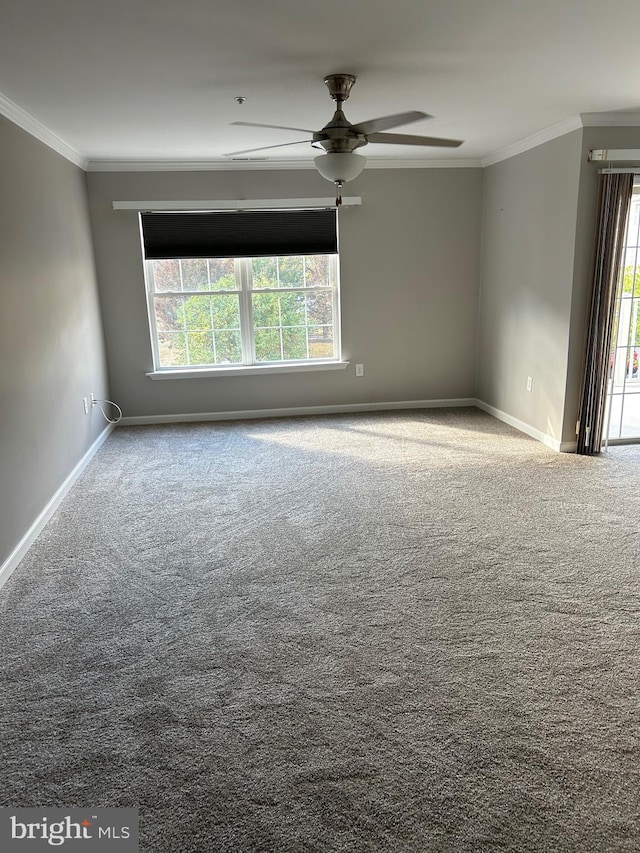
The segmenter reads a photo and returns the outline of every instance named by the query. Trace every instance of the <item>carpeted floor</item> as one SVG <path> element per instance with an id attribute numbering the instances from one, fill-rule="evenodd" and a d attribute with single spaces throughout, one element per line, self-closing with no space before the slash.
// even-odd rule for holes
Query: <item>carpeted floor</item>
<path id="1" fill-rule="evenodd" d="M 595 459 L 555 453 L 474 408 L 230 423 L 116 429 L 0 594 L 0 648 L 3 658 L 0 805 L 135 806 L 140 808 L 141 850 L 147 853 L 296 853 L 300 851 L 579 853 L 640 850 L 640 447 L 618 447 Z"/>

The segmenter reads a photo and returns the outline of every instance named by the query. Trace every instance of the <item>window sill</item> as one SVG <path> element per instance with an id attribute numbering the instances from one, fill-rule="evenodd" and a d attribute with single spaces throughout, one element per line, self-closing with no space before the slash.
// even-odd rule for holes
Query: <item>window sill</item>
<path id="1" fill-rule="evenodd" d="M 163 369 L 146 373 L 146 376 L 153 380 L 212 378 L 233 376 L 256 375 L 336 370 L 343 370 L 351 363 L 347 361 L 320 361 L 314 362 L 281 364 L 243 365 L 208 368 Z"/>

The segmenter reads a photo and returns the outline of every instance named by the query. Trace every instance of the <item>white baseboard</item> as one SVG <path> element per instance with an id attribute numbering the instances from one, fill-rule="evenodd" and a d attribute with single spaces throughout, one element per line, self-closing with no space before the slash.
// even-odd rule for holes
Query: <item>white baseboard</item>
<path id="1" fill-rule="evenodd" d="M 453 399 L 401 401 L 389 402 L 296 407 L 286 408 L 179 414 L 158 415 L 123 417 L 118 426 L 146 425 L 187 422 L 235 420 L 284 417 L 394 410 L 476 406 L 476 400 L 472 398 L 457 398 Z"/>
<path id="2" fill-rule="evenodd" d="M 21 561 L 75 482 L 99 449 L 113 429 L 113 425 L 109 425 L 98 437 L 66 478 L 26 532 L 9 556 L 0 567 L 0 588 L 4 584 Z"/>
<path id="3" fill-rule="evenodd" d="M 537 440 L 556 452 L 575 452 L 576 448 L 576 442 L 563 442 L 544 432 L 488 404 L 478 398 L 475 402 L 476 406 L 494 417 Z"/>
<path id="4" fill-rule="evenodd" d="M 119 422 L 119 426 L 126 426 L 197 422 L 209 422 L 229 420 L 237 420 L 364 412 L 453 407 L 477 407 L 491 415 L 539 441 L 557 452 L 575 452 L 577 442 L 561 442 L 557 439 L 482 401 L 474 398 L 453 398 L 447 399 L 399 401 L 355 404 L 346 404 L 234 411 L 172 414 L 125 417 Z"/>

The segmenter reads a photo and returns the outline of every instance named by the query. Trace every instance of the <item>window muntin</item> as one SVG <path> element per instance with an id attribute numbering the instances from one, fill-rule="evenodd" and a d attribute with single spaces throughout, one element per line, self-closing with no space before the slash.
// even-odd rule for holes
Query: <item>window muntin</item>
<path id="1" fill-rule="evenodd" d="M 155 259 L 145 261 L 149 312 L 155 367 L 161 370 L 238 365 L 281 364 L 340 360 L 339 337 L 337 255 L 323 255 L 222 259 Z"/>

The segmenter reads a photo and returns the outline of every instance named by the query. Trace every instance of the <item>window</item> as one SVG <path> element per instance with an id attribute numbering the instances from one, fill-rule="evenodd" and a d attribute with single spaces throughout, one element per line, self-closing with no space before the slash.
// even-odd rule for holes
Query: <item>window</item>
<path id="1" fill-rule="evenodd" d="M 141 221 L 144 247 L 148 305 L 155 370 L 168 372 L 189 369 L 308 364 L 340 361 L 337 243 L 334 211 L 315 210 L 311 211 L 237 211 L 221 213 L 142 214 Z M 221 256 L 221 252 L 231 249 L 236 253 Z M 280 252 L 266 252 L 272 245 Z"/>
<path id="2" fill-rule="evenodd" d="M 623 248 L 620 276 L 617 284 L 614 319 L 612 333 L 604 432 L 608 441 L 640 441 L 640 214 L 640 187 L 635 185 L 632 197 Z"/>

